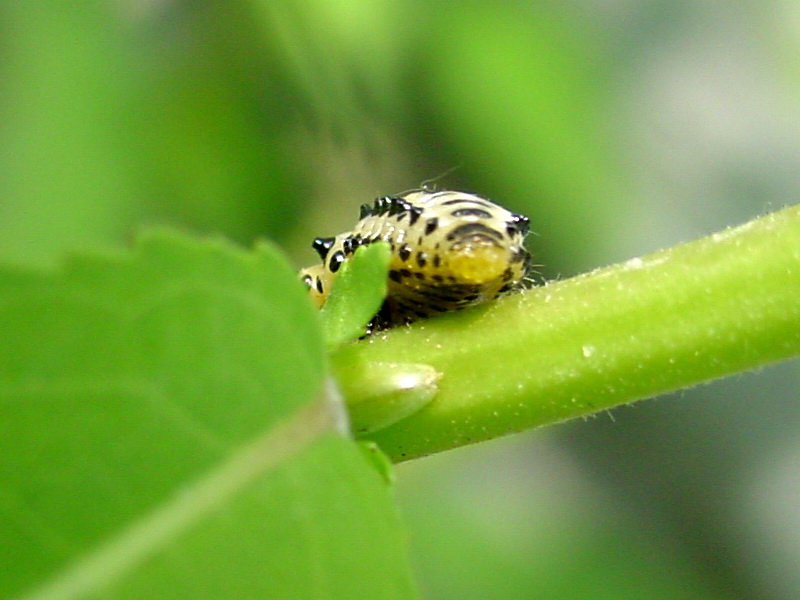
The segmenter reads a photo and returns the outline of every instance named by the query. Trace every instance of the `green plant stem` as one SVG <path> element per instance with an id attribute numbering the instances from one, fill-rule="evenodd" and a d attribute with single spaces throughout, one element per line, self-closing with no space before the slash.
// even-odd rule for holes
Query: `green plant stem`
<path id="1" fill-rule="evenodd" d="M 753 368 L 800 354 L 800 207 L 791 207 L 740 226 L 690 243 L 498 300 L 490 305 L 425 321 L 346 346 L 333 356 L 334 369 L 341 378 L 369 370 L 369 363 L 393 361 L 429 364 L 441 373 L 438 395 L 427 407 L 394 425 L 368 435 L 396 462 L 590 413 Z M 352 381 L 341 381 L 343 389 L 357 388 Z"/>

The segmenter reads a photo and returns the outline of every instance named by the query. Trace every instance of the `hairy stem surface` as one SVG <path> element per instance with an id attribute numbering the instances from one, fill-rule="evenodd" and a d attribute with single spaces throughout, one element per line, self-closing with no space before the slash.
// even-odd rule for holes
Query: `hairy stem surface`
<path id="1" fill-rule="evenodd" d="M 792 207 L 697 241 L 501 299 L 487 306 L 432 319 L 351 344 L 334 355 L 334 368 L 340 373 L 368 370 L 370 362 L 408 362 L 429 364 L 442 374 L 435 400 L 415 414 L 369 436 L 396 462 L 582 415 L 756 367 L 800 354 L 800 208 Z"/>

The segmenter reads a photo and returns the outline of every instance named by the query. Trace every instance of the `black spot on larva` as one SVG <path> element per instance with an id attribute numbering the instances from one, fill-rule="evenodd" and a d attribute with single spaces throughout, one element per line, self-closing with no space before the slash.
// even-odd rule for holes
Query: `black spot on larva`
<path id="1" fill-rule="evenodd" d="M 487 219 L 490 219 L 492 215 L 488 211 L 478 208 L 460 208 L 462 209 L 457 209 L 452 212 L 451 216 L 458 218 L 465 217 L 475 217 Z"/>
<path id="2" fill-rule="evenodd" d="M 334 273 L 337 272 L 345 260 L 345 255 L 341 250 L 337 250 L 331 257 L 329 263 L 329 267 L 330 271 Z"/>
<path id="3" fill-rule="evenodd" d="M 398 300 L 398 306 L 401 306 L 406 309 L 411 310 L 420 309 L 424 309 L 426 304 L 423 302 L 427 302 L 424 300 L 420 300 L 419 298 L 409 297 Z"/>
<path id="4" fill-rule="evenodd" d="M 502 239 L 502 234 L 491 228 L 481 223 L 468 223 L 455 228 L 445 238 L 450 241 L 469 236 L 480 236 L 498 239 Z"/>
<path id="5" fill-rule="evenodd" d="M 387 213 L 390 209 L 392 203 L 391 198 L 387 197 L 379 197 L 374 201 L 373 208 L 373 215 L 382 215 Z"/>
<path id="6" fill-rule="evenodd" d="M 446 201 L 441 203 L 442 206 L 448 205 L 461 204 L 465 203 L 477 205 L 492 209 L 494 207 L 489 203 L 478 200 L 472 199 L 465 199 L 457 199 Z"/>
<path id="7" fill-rule="evenodd" d="M 408 260 L 411 254 L 411 249 L 408 244 L 404 244 L 400 246 L 398 251 L 398 255 L 404 262 Z"/>
<path id="8" fill-rule="evenodd" d="M 415 277 L 420 280 L 424 280 L 425 279 L 425 275 L 422 272 L 416 271 L 415 270 L 414 275 Z"/>
<path id="9" fill-rule="evenodd" d="M 409 205 L 409 217 L 410 225 L 413 226 L 417 221 L 422 214 L 423 213 L 423 209 L 419 207 Z"/>
<path id="10" fill-rule="evenodd" d="M 423 243 L 423 238 L 424 237 L 420 236 L 417 241 L 417 245 L 422 245 Z"/>
<path id="11" fill-rule="evenodd" d="M 390 270 L 388 274 L 389 278 L 394 281 L 398 283 L 402 283 L 402 278 L 399 272 L 395 270 Z"/>
<path id="12" fill-rule="evenodd" d="M 404 278 L 408 278 L 411 277 L 411 271 L 407 269 L 400 269 L 399 272 L 400 276 Z"/>
<path id="13" fill-rule="evenodd" d="M 514 217 L 519 223 L 519 230 L 522 235 L 526 235 L 529 231 L 530 221 L 528 217 L 523 215 L 515 214 Z"/>
<path id="14" fill-rule="evenodd" d="M 416 261 L 418 266 L 422 268 L 427 264 L 427 255 L 425 252 L 419 251 L 416 256 Z"/>
<path id="15" fill-rule="evenodd" d="M 507 282 L 513 279 L 513 272 L 511 268 L 508 268 L 503 272 L 502 277 L 502 281 Z"/>
<path id="16" fill-rule="evenodd" d="M 342 247 L 343 252 L 347 255 L 352 254 L 355 248 L 354 246 L 354 242 L 353 238 L 349 237 L 343 240 Z"/>
<path id="17" fill-rule="evenodd" d="M 321 294 L 324 292 L 324 288 L 322 282 L 322 281 L 318 276 L 316 279 L 316 285 L 315 285 L 317 292 Z"/>
<path id="18" fill-rule="evenodd" d="M 438 218 L 434 217 L 427 220 L 425 225 L 424 234 L 429 235 L 433 233 L 437 229 L 438 225 Z"/>
<path id="19" fill-rule="evenodd" d="M 312 247 L 318 254 L 323 262 L 335 242 L 335 237 L 319 237 L 314 239 L 312 243 Z"/>
<path id="20" fill-rule="evenodd" d="M 368 204 L 362 204 L 360 207 L 360 214 L 359 219 L 362 220 L 367 217 L 372 215 L 372 209 L 370 205 Z"/>
<path id="21" fill-rule="evenodd" d="M 313 283 L 313 279 L 310 275 L 306 274 L 302 278 L 303 283 L 310 289 L 312 287 Z"/>
<path id="22" fill-rule="evenodd" d="M 498 290 L 498 294 L 501 294 L 505 293 L 509 291 L 514 287 L 512 283 L 507 283 Z"/>
<path id="23" fill-rule="evenodd" d="M 433 258 L 433 259 L 432 263 L 435 268 L 439 268 L 441 265 L 441 259 L 439 254 L 435 254 Z"/>
<path id="24" fill-rule="evenodd" d="M 517 233 L 523 236 L 527 234 L 529 230 L 529 219 L 525 215 L 513 214 L 510 220 L 507 224 L 506 228 L 509 235 L 510 236 Z"/>
<path id="25" fill-rule="evenodd" d="M 434 293 L 430 292 L 428 296 L 437 300 L 445 302 L 457 303 L 462 300 L 461 296 L 445 293 Z"/>
<path id="26" fill-rule="evenodd" d="M 444 278 L 441 275 L 435 274 L 431 276 L 432 279 L 438 283 L 442 283 L 444 282 Z"/>
<path id="27" fill-rule="evenodd" d="M 512 263 L 524 262 L 528 253 L 524 249 L 520 247 L 515 250 L 512 254 L 510 258 L 510 262 Z"/>

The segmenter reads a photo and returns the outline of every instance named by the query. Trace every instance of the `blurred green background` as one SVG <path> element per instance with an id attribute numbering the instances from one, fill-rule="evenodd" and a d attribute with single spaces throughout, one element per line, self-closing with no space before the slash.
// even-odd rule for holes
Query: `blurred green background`
<path id="1" fill-rule="evenodd" d="M 354 224 L 359 204 L 445 174 L 439 186 L 476 191 L 531 217 L 534 233 L 528 240 L 544 278 L 564 277 L 713 232 L 796 201 L 800 175 L 800 7 L 794 0 L 727 3 L 631 0 L 609 2 L 360 0 L 84 1 L 31 0 L 0 5 L 0 260 L 39 268 L 56 263 L 64 251 L 119 247 L 148 225 L 167 224 L 195 232 L 221 233 L 246 245 L 263 236 L 278 241 L 300 266 L 314 260 L 310 239 L 339 232 Z M 421 585 L 427 598 L 615 598 L 799 598 L 800 587 L 800 369 L 795 361 L 606 414 L 425 459 L 398 467 L 398 495 Z"/>

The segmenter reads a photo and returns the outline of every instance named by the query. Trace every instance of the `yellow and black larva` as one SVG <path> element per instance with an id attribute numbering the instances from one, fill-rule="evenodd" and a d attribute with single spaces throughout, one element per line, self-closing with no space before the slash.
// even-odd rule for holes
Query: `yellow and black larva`
<path id="1" fill-rule="evenodd" d="M 321 306 L 327 297 L 339 268 L 360 246 L 383 240 L 389 243 L 392 249 L 387 297 L 371 327 L 373 331 L 486 302 L 521 286 L 530 268 L 530 256 L 522 243 L 530 225 L 527 217 L 513 213 L 478 195 L 456 191 L 413 190 L 397 196 L 377 198 L 374 203 L 361 205 L 360 219 L 353 230 L 333 237 L 315 239 L 312 246 L 318 253 L 323 263 L 302 270 L 300 274 L 317 305 Z"/>

